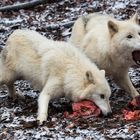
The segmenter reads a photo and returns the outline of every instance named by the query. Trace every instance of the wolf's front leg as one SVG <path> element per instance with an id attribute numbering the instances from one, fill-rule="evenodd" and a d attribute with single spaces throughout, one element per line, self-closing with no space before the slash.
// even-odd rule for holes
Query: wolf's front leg
<path id="1" fill-rule="evenodd" d="M 40 94 L 38 101 L 38 115 L 37 119 L 41 125 L 44 121 L 46 121 L 48 114 L 48 108 L 50 97 L 50 95 L 48 95 L 47 91 L 43 90 Z"/>
<path id="2" fill-rule="evenodd" d="M 128 72 L 123 72 L 119 73 L 117 76 L 117 74 L 113 77 L 116 77 L 114 79 L 118 84 L 119 86 L 123 88 L 126 92 L 128 92 L 131 96 L 131 97 L 135 98 L 134 97 L 139 95 L 139 94 L 133 85 L 128 74 Z"/>
<path id="3" fill-rule="evenodd" d="M 50 99 L 55 98 L 61 93 L 60 87 L 61 85 L 59 80 L 55 78 L 51 79 L 49 79 L 46 84 L 39 96 L 38 103 L 38 115 L 37 119 L 41 125 L 44 121 L 46 121 L 48 114 L 48 107 Z"/>

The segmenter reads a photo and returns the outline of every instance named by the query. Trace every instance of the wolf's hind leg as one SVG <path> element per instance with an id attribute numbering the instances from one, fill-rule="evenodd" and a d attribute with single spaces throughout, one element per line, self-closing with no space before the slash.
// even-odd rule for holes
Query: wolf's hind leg
<path id="1" fill-rule="evenodd" d="M 16 92 L 16 89 L 14 85 L 14 82 L 11 82 L 7 84 L 8 92 L 8 96 L 14 99 L 18 98 L 22 100 L 26 99 L 25 98 L 23 94 L 22 96 L 22 92 L 20 90 Z"/>
<path id="2" fill-rule="evenodd" d="M 0 85 L 3 86 L 1 85 L 6 85 L 8 89 L 8 93 L 9 97 L 13 97 L 13 99 L 16 95 L 16 91 L 14 85 L 14 80 L 15 82 L 14 78 L 15 80 L 14 76 L 15 76 L 13 72 L 9 70 L 8 69 L 5 65 L 2 64 L 0 68 Z"/>
<path id="3" fill-rule="evenodd" d="M 7 84 L 8 92 L 8 96 L 14 99 L 16 98 L 17 94 L 16 95 L 16 90 L 14 84 L 14 82 L 10 82 Z"/>

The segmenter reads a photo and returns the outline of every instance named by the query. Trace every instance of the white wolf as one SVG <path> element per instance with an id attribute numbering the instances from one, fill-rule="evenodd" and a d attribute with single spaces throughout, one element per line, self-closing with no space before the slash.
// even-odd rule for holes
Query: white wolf
<path id="1" fill-rule="evenodd" d="M 17 30 L 11 34 L 6 43 L 6 47 L 4 49 L 1 54 L 0 63 L 0 84 L 6 84 L 9 90 L 9 96 L 16 96 L 15 90 L 13 85 L 14 81 L 20 79 L 24 79 L 29 81 L 36 87 L 41 90 L 38 101 L 38 119 L 41 123 L 47 119 L 48 109 L 48 104 L 51 99 L 63 96 L 67 97 L 71 100 L 75 102 L 85 99 L 93 100 L 102 111 L 104 115 L 106 115 L 111 112 L 111 106 L 110 108 L 109 98 L 111 94 L 111 91 L 107 81 L 105 78 L 105 70 L 99 70 L 97 66 L 93 63 L 82 53 L 75 47 L 74 47 L 68 43 L 64 42 L 60 42 L 49 40 L 44 37 L 38 33 L 34 31 L 26 30 Z"/>
<path id="2" fill-rule="evenodd" d="M 136 91 L 136 90 L 132 84 L 128 75 L 128 70 L 130 66 L 136 65 L 140 65 L 140 27 L 138 18 L 137 14 L 136 14 L 129 19 L 127 20 L 120 21 L 111 17 L 107 15 L 103 15 L 99 14 L 95 13 L 97 14 L 90 14 L 86 16 L 80 17 L 75 23 L 72 30 L 72 34 L 69 41 L 73 44 L 80 48 L 93 62 L 95 62 L 100 69 L 105 69 L 106 73 L 110 76 L 112 76 L 117 83 L 121 87 L 133 97 L 134 97 L 140 94 Z"/>

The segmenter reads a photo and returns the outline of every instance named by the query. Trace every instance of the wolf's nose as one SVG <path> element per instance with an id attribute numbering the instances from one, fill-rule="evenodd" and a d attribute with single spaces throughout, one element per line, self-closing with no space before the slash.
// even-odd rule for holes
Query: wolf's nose
<path id="1" fill-rule="evenodd" d="M 106 114 L 107 117 L 111 117 L 112 113 L 111 111 Z"/>

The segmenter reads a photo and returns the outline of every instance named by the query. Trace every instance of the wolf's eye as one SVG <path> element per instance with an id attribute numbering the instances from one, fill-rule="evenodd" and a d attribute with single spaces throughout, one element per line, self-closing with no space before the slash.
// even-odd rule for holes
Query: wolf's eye
<path id="1" fill-rule="evenodd" d="M 140 31 L 138 34 L 140 35 Z"/>
<path id="2" fill-rule="evenodd" d="M 128 40 L 129 39 L 133 38 L 133 36 L 131 35 L 127 35 Z"/>
<path id="3" fill-rule="evenodd" d="M 100 96 L 101 99 L 104 99 L 105 97 L 104 93 L 103 95 L 102 93 Z"/>

